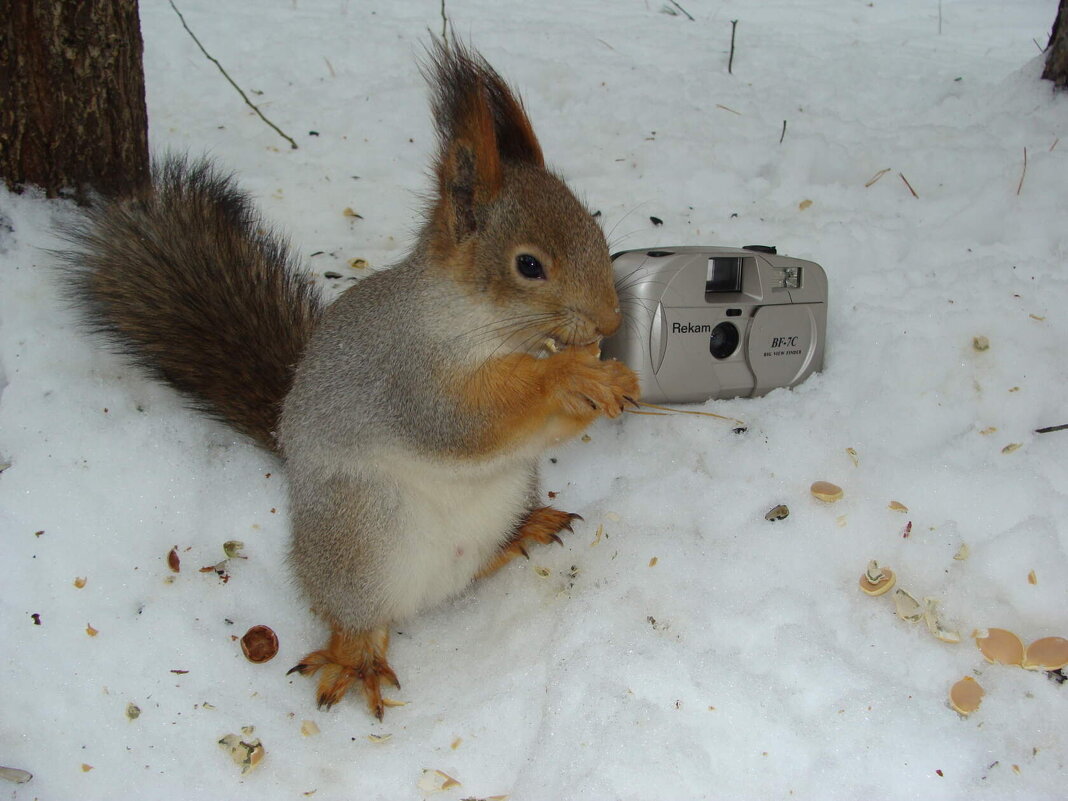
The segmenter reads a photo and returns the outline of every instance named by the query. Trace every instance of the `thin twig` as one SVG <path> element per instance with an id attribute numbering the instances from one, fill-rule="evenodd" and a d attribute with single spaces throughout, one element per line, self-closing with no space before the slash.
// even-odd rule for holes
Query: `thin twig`
<path id="1" fill-rule="evenodd" d="M 782 130 L 779 142 L 779 145 L 783 143 L 786 131 L 787 126 L 787 122 L 785 119 L 783 122 Z"/>
<path id="2" fill-rule="evenodd" d="M 731 20 L 732 27 L 729 59 L 728 66 L 728 73 L 732 75 L 732 68 L 735 49 L 735 37 L 738 20 Z"/>
<path id="3" fill-rule="evenodd" d="M 298 149 L 297 143 L 263 115 L 257 106 L 251 102 L 244 92 L 225 70 L 217 59 L 210 55 L 186 23 L 184 17 L 172 0 L 168 1 L 180 20 L 182 25 L 205 56 L 214 63 L 227 80 L 241 96 L 245 103 L 269 126 L 290 143 L 292 149 Z"/>
<path id="4" fill-rule="evenodd" d="M 1027 148 L 1024 146 L 1023 153 L 1023 166 L 1021 175 L 1016 192 L 1017 196 L 1020 195 L 1026 174 L 1027 166 Z"/>
<path id="5" fill-rule="evenodd" d="M 864 186 L 867 188 L 871 186 L 879 180 L 886 174 L 891 171 L 891 168 L 884 168 L 876 173 Z"/>
<path id="6" fill-rule="evenodd" d="M 716 108 L 718 108 L 740 116 L 741 116 L 741 112 L 739 112 L 731 108 L 721 104 L 716 103 Z"/>
<path id="7" fill-rule="evenodd" d="M 901 172 L 898 172 L 899 175 L 915 199 L 919 199 L 919 196 L 912 186 Z"/>
<path id="8" fill-rule="evenodd" d="M 1068 430 L 1068 424 L 1064 424 L 1037 429 L 1033 433 L 1051 433 L 1060 431 L 1064 430 Z"/>
<path id="9" fill-rule="evenodd" d="M 447 31 L 447 26 L 448 22 L 446 13 L 445 0 L 441 0 L 440 8 L 440 12 L 442 20 L 442 38 L 445 43 L 448 44 Z"/>
<path id="10" fill-rule="evenodd" d="M 677 2 L 674 0 L 669 1 L 677 8 L 691 21 L 695 21 L 694 17 L 685 9 Z"/>

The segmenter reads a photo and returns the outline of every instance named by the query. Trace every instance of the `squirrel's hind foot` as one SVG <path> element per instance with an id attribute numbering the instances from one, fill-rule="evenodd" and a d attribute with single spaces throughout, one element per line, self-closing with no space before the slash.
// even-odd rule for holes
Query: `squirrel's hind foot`
<path id="1" fill-rule="evenodd" d="M 288 672 L 310 676 L 321 670 L 316 697 L 320 708 L 329 708 L 341 700 L 353 684 L 358 681 L 362 684 L 363 692 L 371 713 L 382 721 L 385 705 L 381 692 L 382 682 L 390 684 L 399 689 L 400 685 L 396 675 L 385 658 L 390 636 L 385 626 L 363 631 L 351 631 L 334 626 L 326 648 L 310 653 Z"/>
<path id="2" fill-rule="evenodd" d="M 529 512 L 510 539 L 479 572 L 476 577 L 480 578 L 490 575 L 519 556 L 530 558 L 525 545 L 536 544 L 564 543 L 558 534 L 563 530 L 572 531 L 572 521 L 584 519 L 578 514 L 565 512 L 547 506 L 534 509 Z"/>

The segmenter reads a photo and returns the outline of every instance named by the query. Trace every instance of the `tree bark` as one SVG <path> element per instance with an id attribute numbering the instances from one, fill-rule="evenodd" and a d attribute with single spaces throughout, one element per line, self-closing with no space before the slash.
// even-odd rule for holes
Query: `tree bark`
<path id="1" fill-rule="evenodd" d="M 50 197 L 71 189 L 81 199 L 89 188 L 108 195 L 127 192 L 147 179 L 149 165 L 141 35 L 137 0 L 0 0 L 0 176 L 17 192 L 25 184 L 41 185 Z"/>
<path id="2" fill-rule="evenodd" d="M 1068 88 L 1068 0 L 1060 0 L 1057 17 L 1054 22 L 1050 37 L 1045 68 L 1042 77 L 1052 81 L 1060 88 Z"/>

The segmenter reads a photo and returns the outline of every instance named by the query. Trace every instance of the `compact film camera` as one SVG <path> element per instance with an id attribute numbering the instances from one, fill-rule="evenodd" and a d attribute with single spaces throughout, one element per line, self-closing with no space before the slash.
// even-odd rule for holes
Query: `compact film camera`
<path id="1" fill-rule="evenodd" d="M 624 321 L 619 330 L 601 343 L 603 356 L 621 360 L 639 375 L 643 400 L 651 402 L 702 402 L 712 398 L 762 395 L 778 387 L 792 387 L 823 367 L 828 286 L 825 271 L 816 263 L 778 255 L 773 247 L 756 245 L 739 248 L 690 246 L 624 251 L 613 255 L 613 265 Z"/>

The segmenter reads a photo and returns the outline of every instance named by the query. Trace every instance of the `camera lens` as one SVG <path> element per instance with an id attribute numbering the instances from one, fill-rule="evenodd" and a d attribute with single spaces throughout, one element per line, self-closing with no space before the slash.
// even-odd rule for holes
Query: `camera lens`
<path id="1" fill-rule="evenodd" d="M 710 351 L 713 357 L 720 360 L 728 358 L 735 352 L 740 340 L 739 330 L 732 322 L 721 322 L 712 330 L 710 341 Z"/>

